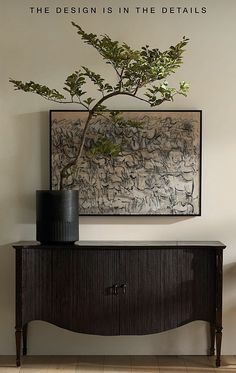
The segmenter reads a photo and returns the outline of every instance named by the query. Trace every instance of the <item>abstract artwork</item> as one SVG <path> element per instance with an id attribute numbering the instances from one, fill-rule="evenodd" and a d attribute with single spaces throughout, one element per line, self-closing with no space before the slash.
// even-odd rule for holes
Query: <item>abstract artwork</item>
<path id="1" fill-rule="evenodd" d="M 200 110 L 186 111 L 110 111 L 96 113 L 90 116 L 88 125 L 89 111 L 64 111 L 51 110 L 50 115 L 51 181 L 51 189 L 79 189 L 79 215 L 162 215 L 175 215 L 195 216 L 201 214 L 201 122 L 202 114 Z"/>

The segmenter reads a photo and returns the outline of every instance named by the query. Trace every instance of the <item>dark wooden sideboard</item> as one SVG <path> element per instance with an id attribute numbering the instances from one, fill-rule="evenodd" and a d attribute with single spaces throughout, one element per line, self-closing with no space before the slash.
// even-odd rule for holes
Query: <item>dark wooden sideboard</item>
<path id="1" fill-rule="evenodd" d="M 216 341 L 216 366 L 220 366 L 222 330 L 222 270 L 223 250 L 226 246 L 220 242 L 155 241 L 137 242 L 82 241 L 75 245 L 46 245 L 27 243 L 13 244 L 16 252 L 16 362 L 18 367 L 21 363 L 21 340 L 23 335 L 23 354 L 27 355 L 27 324 L 33 320 L 43 320 L 63 328 L 82 333 L 101 335 L 140 335 L 156 333 L 175 328 L 195 320 L 203 320 L 209 323 L 211 345 L 209 353 L 214 354 Z"/>

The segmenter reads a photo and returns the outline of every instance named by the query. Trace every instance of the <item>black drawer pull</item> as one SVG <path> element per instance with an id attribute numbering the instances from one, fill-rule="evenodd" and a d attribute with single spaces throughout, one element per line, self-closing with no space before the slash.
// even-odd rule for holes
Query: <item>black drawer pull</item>
<path id="1" fill-rule="evenodd" d="M 112 287 L 113 291 L 113 295 L 117 295 L 116 296 L 118 295 L 118 291 L 119 285 L 118 284 L 114 284 Z"/>
<path id="2" fill-rule="evenodd" d="M 122 290 L 123 295 L 127 294 L 126 293 L 127 288 L 127 284 L 123 284 L 121 285 L 120 286 L 120 287 Z"/>

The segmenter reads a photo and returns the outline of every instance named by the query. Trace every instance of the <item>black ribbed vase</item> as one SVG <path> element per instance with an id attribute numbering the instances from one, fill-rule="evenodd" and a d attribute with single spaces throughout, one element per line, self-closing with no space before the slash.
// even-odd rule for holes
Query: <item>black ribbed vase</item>
<path id="1" fill-rule="evenodd" d="M 61 243 L 73 243 L 79 239 L 78 216 L 78 190 L 63 190 L 57 191 L 53 190 L 38 190 L 36 193 L 36 239 L 42 243 L 60 244 Z"/>

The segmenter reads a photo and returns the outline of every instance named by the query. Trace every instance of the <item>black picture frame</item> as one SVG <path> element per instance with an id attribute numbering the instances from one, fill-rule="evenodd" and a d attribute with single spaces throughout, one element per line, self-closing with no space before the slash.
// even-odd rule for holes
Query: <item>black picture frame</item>
<path id="1" fill-rule="evenodd" d="M 202 136 L 202 110 L 113 110 L 97 113 L 92 120 L 85 139 L 82 155 L 75 165 L 67 167 L 76 158 L 82 138 L 83 127 L 89 112 L 84 110 L 50 110 L 50 186 L 52 190 L 61 189 L 79 189 L 79 216 L 201 216 Z M 60 177 L 65 168 L 63 185 Z"/>

